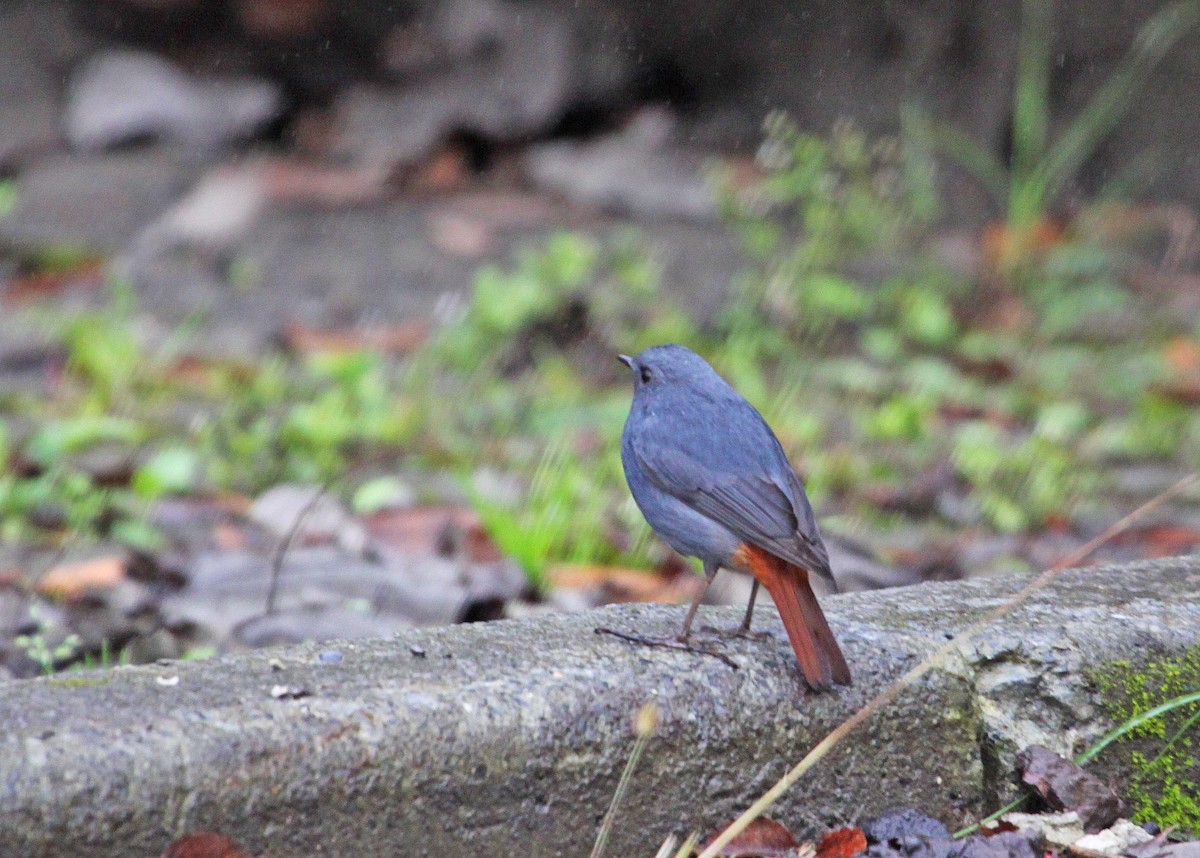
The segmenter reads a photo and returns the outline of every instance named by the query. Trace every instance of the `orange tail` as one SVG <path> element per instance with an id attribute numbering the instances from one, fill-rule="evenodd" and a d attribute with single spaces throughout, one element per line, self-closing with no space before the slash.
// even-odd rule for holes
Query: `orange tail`
<path id="1" fill-rule="evenodd" d="M 757 547 L 744 545 L 737 559 L 745 561 L 745 566 L 772 596 L 807 683 L 814 690 L 830 690 L 834 684 L 851 685 L 851 673 L 843 655 L 809 584 L 807 570 L 787 562 Z"/>

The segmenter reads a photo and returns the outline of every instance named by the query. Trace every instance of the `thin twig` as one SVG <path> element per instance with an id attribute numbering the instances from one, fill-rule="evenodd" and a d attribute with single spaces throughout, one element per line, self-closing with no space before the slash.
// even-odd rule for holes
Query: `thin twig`
<path id="1" fill-rule="evenodd" d="M 597 627 L 593 630 L 598 634 L 607 634 L 640 645 L 672 649 L 691 653 L 711 656 L 720 660 L 735 670 L 740 666 L 730 657 L 717 651 L 695 646 L 686 642 L 671 638 L 662 638 L 648 637 L 604 627 Z"/>
<path id="2" fill-rule="evenodd" d="M 777 800 L 803 775 L 825 756 L 844 738 L 870 717 L 894 700 L 907 688 L 965 642 L 1052 583 L 1062 571 L 1078 564 L 1098 548 L 1129 528 L 1135 521 L 1195 483 L 1199 475 L 1191 474 L 1142 505 L 1039 575 L 1007 601 L 954 637 L 876 696 L 826 736 L 800 761 L 709 844 L 698 858 L 715 858 L 724 847 Z"/>
<path id="3" fill-rule="evenodd" d="M 267 594 L 264 615 L 269 616 L 274 614 L 277 591 L 285 556 L 303 524 L 315 508 L 318 501 L 325 496 L 328 486 L 323 484 L 299 511 L 289 529 L 275 549 L 272 560 L 271 577 Z"/>

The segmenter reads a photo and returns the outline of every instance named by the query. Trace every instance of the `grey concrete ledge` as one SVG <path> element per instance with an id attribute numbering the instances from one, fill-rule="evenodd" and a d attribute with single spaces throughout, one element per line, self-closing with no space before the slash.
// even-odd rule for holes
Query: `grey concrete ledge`
<path id="1" fill-rule="evenodd" d="M 995 579 L 832 597 L 825 604 L 856 675 L 854 688 L 827 696 L 805 693 L 776 614 L 764 607 L 756 625 L 772 631 L 766 638 L 715 642 L 741 666 L 735 670 L 712 657 L 640 647 L 592 632 L 599 623 L 655 635 L 674 632 L 684 609 L 651 605 L 613 607 L 588 614 L 417 631 L 384 641 L 290 648 L 225 658 L 0 684 L 0 856 L 86 855 L 90 857 L 156 855 L 175 835 L 202 828 L 217 830 L 273 857 L 325 855 L 586 855 L 632 743 L 632 716 L 646 700 L 657 701 L 662 720 L 641 761 L 608 855 L 652 855 L 667 832 L 712 827 L 733 817 L 834 726 L 927 652 L 1012 593 L 1025 579 Z M 1008 755 L 1030 740 L 1065 749 L 1106 729 L 1084 669 L 1178 653 L 1200 643 L 1200 561 L 1186 559 L 1071 572 L 974 642 L 946 669 L 935 671 L 866 725 L 789 794 L 774 813 L 795 830 L 850 821 L 895 804 L 915 805 L 953 824 L 971 820 L 1006 789 Z M 737 624 L 739 609 L 702 613 L 702 623 Z M 276 685 L 306 691 L 298 700 L 271 696 Z M 338 664 L 321 660 L 320 652 L 335 649 L 343 655 Z"/>

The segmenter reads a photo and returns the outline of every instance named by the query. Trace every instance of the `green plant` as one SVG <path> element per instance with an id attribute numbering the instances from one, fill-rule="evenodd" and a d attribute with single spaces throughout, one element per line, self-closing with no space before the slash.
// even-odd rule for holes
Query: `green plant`
<path id="1" fill-rule="evenodd" d="M 1108 714 L 1124 723 L 1106 738 L 1105 746 L 1116 742 L 1125 752 L 1133 777 L 1128 789 L 1135 821 L 1152 821 L 1164 827 L 1175 826 L 1194 835 L 1200 831 L 1200 803 L 1196 798 L 1200 774 L 1197 749 L 1197 725 L 1200 719 L 1200 649 L 1193 648 L 1178 656 L 1149 662 L 1139 666 L 1126 663 L 1114 664 L 1096 678 Z"/>
<path id="2" fill-rule="evenodd" d="M 1009 532 L 1024 530 L 1044 523 L 1051 515 L 1069 515 L 1076 499 L 1096 484 L 1096 476 L 1080 467 L 1069 446 L 1053 436 L 1062 429 L 1061 417 L 1052 416 L 1035 431 L 1021 440 L 1013 440 L 994 425 L 980 421 L 965 422 L 955 432 L 952 457 L 956 470 L 973 486 L 973 495 L 986 519 L 999 530 Z M 1072 413 L 1068 418 L 1072 432 L 1077 417 Z"/>
<path id="3" fill-rule="evenodd" d="M 17 208 L 20 198 L 18 189 L 15 181 L 11 179 L 0 180 L 0 218 L 7 217 L 11 215 Z"/>
<path id="4" fill-rule="evenodd" d="M 53 622 L 42 606 L 35 602 L 30 605 L 30 615 L 36 627 L 34 632 L 16 636 L 13 640 L 14 645 L 39 666 L 42 673 L 48 675 L 53 673 L 57 664 L 75 656 L 81 643 L 79 636 L 73 633 L 66 635 L 57 643 L 52 645 L 47 634 L 53 630 Z"/>
<path id="5" fill-rule="evenodd" d="M 913 171 L 905 168 L 905 149 L 896 139 L 869 140 L 865 134 L 846 122 L 835 126 L 828 139 L 802 131 L 782 113 L 774 113 L 765 122 L 766 139 L 758 157 L 767 175 L 750 189 L 724 192 L 722 210 L 747 250 L 757 261 L 757 269 L 741 278 L 725 324 L 730 331 L 762 326 L 762 317 L 792 332 L 819 333 L 836 324 L 869 319 L 878 308 L 878 292 L 845 275 L 845 264 L 867 253 L 904 252 L 924 233 L 932 216 L 927 189 L 912 184 Z"/>
<path id="6" fill-rule="evenodd" d="M 1023 0 L 1012 116 L 1011 159 L 1007 165 L 965 133 L 947 125 L 934 122 L 913 109 L 905 113 L 908 134 L 933 143 L 924 144 L 945 153 L 974 173 L 1006 212 L 1009 225 L 1020 232 L 1043 220 L 1051 203 L 1128 112 L 1165 56 L 1200 20 L 1200 5 L 1193 0 L 1182 0 L 1163 6 L 1140 28 L 1130 48 L 1101 88 L 1053 142 L 1049 139 L 1051 104 L 1051 80 L 1054 34 L 1054 3 L 1050 0 Z"/>

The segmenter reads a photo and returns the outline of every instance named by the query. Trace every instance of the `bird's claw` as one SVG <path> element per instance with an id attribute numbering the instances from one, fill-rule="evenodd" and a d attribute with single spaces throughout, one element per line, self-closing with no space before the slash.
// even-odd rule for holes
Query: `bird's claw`
<path id="1" fill-rule="evenodd" d="M 739 626 L 732 628 L 719 628 L 711 626 L 703 626 L 701 630 L 712 634 L 720 638 L 737 638 L 751 640 L 763 640 L 772 638 L 774 636 L 768 631 L 755 631 L 744 626 Z"/>
<path id="2" fill-rule="evenodd" d="M 682 636 L 662 637 L 653 637 L 624 632 L 605 627 L 596 627 L 594 631 L 598 634 L 607 634 L 632 643 L 648 646 L 671 649 L 697 654 L 707 655 L 718 659 L 734 669 L 738 669 L 738 664 L 731 658 L 723 653 L 692 644 L 688 638 Z"/>

